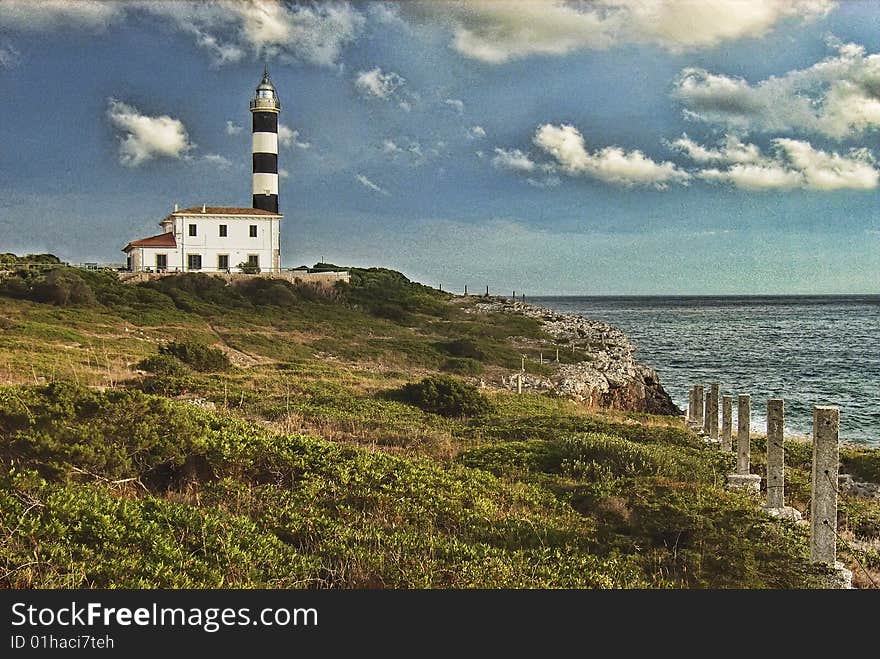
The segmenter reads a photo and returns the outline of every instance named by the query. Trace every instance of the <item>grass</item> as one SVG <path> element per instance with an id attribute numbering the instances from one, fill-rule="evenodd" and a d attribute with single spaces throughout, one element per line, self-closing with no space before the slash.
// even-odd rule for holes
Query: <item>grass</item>
<path id="1" fill-rule="evenodd" d="M 810 565 L 807 529 L 767 518 L 753 500 L 723 489 L 733 458 L 708 448 L 677 419 L 624 412 L 596 412 L 555 396 L 484 389 L 486 413 L 467 417 L 439 415 L 395 399 L 394 391 L 458 365 L 454 376 L 475 386 L 519 369 L 522 353 L 555 357 L 555 347 L 532 318 L 465 312 L 475 299 L 453 299 L 386 270 L 353 270 L 352 285 L 324 292 L 285 286 L 222 287 L 204 278 L 172 278 L 154 286 L 124 286 L 99 273 L 85 277 L 95 301 L 86 305 L 64 306 L 6 296 L 0 320 L 0 587 L 700 587 L 811 587 L 821 585 L 821 569 Z M 854 547 L 841 555 L 880 570 L 874 538 L 880 535 L 880 505 L 846 496 L 841 499 L 841 532 Z M 211 346 L 229 355 L 230 370 L 210 373 L 183 367 L 142 374 L 134 366 L 170 342 Z M 809 452 L 794 442 L 788 450 L 789 499 L 803 507 L 809 496 Z M 844 449 L 843 468 L 861 479 L 877 480 L 877 451 Z M 752 451 L 756 471 L 763 469 L 760 439 Z M 552 372 L 554 365 L 528 361 L 531 372 Z M 564 358 L 560 359 L 590 359 L 588 351 Z"/>

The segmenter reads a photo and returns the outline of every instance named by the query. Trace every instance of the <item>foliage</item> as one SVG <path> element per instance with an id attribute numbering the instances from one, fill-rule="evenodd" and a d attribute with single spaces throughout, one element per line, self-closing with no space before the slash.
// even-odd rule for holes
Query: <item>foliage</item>
<path id="1" fill-rule="evenodd" d="M 21 270 L 11 276 L 4 278 L 0 286 L 0 294 L 13 297 L 60 306 L 93 305 L 97 300 L 92 290 L 84 279 L 72 268 L 55 268 L 47 271 Z"/>
<path id="2" fill-rule="evenodd" d="M 467 376 L 479 376 L 485 371 L 482 363 L 474 359 L 466 358 L 457 358 L 453 357 L 446 360 L 440 365 L 440 370 L 450 373 Z"/>
<path id="3" fill-rule="evenodd" d="M 194 342 L 176 342 L 172 341 L 159 348 L 159 354 L 174 357 L 198 371 L 208 372 L 228 371 L 231 367 L 231 363 L 226 353 L 217 348 Z"/>
<path id="4" fill-rule="evenodd" d="M 417 383 L 410 383 L 393 393 L 401 401 L 414 405 L 425 411 L 448 417 L 479 416 L 491 411 L 491 403 L 475 386 L 448 376 L 429 376 Z"/>
<path id="5" fill-rule="evenodd" d="M 188 372 L 182 361 L 172 354 L 159 353 L 145 358 L 136 364 L 136 368 L 150 373 L 165 376 L 181 376 Z"/>

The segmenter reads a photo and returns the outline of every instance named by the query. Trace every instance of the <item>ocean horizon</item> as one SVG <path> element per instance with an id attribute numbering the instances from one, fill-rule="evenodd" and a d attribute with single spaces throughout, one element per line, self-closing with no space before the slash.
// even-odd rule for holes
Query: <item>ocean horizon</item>
<path id="1" fill-rule="evenodd" d="M 812 433 L 812 406 L 817 405 L 838 405 L 841 413 L 841 440 L 880 447 L 880 300 L 880 294 L 814 294 L 810 295 L 654 295 L 526 296 L 526 301 L 562 312 L 575 313 L 613 325 L 624 331 L 637 348 L 636 358 L 656 370 L 665 389 L 680 408 L 686 409 L 689 389 L 693 384 L 719 382 L 724 394 L 752 394 L 752 431 L 762 434 L 766 428 L 766 399 L 784 398 L 787 435 L 809 437 Z"/>

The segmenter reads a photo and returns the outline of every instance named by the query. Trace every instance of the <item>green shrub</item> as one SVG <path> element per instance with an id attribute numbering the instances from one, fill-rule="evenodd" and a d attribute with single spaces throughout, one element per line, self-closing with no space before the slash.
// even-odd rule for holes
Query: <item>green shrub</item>
<path id="1" fill-rule="evenodd" d="M 27 270 L 21 270 L 3 280 L 0 290 L 0 294 L 59 306 L 92 305 L 98 303 L 95 294 L 87 282 L 74 269 L 61 267 L 53 269 L 43 273 Z"/>
<path id="2" fill-rule="evenodd" d="M 159 348 L 160 355 L 167 355 L 175 357 L 198 371 L 207 372 L 228 371 L 231 367 L 231 363 L 227 355 L 220 349 L 194 342 L 171 342 Z"/>
<path id="3" fill-rule="evenodd" d="M 147 357 L 136 364 L 136 368 L 154 374 L 166 376 L 179 376 L 185 374 L 188 370 L 178 358 L 171 354 L 158 354 Z"/>
<path id="4" fill-rule="evenodd" d="M 447 343 L 444 347 L 447 352 L 455 357 L 464 358 L 481 361 L 486 358 L 486 354 L 473 340 L 467 339 L 458 339 Z"/>
<path id="5" fill-rule="evenodd" d="M 446 360 L 441 366 L 442 371 L 468 376 L 476 376 L 480 375 L 485 371 L 482 363 L 474 359 L 466 358 L 458 358 L 454 357 Z"/>
<path id="6" fill-rule="evenodd" d="M 474 386 L 448 376 L 432 376 L 425 378 L 420 382 L 407 384 L 397 392 L 399 399 L 405 402 L 416 406 L 425 411 L 448 417 L 477 416 L 491 412 L 492 406 L 488 399 Z"/>

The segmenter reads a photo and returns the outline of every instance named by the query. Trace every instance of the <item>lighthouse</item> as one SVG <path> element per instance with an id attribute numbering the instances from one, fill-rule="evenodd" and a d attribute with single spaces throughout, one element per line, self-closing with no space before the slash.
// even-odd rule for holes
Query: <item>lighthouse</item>
<path id="1" fill-rule="evenodd" d="M 275 88 L 269 78 L 268 68 L 266 67 L 261 81 L 256 89 L 254 98 L 250 102 L 250 111 L 252 115 L 252 124 L 253 138 L 252 143 L 253 177 L 252 182 L 253 208 L 275 213 L 279 213 L 278 186 L 278 119 L 281 108 Z"/>

